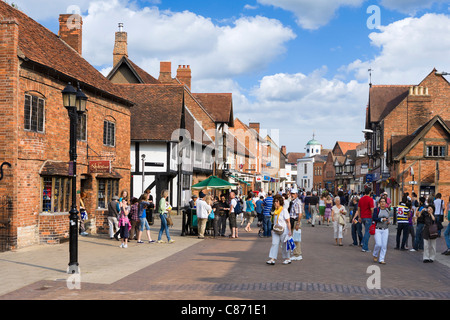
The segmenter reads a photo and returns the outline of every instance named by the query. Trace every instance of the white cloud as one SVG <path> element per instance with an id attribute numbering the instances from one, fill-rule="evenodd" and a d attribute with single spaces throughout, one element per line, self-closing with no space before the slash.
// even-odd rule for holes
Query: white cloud
<path id="1" fill-rule="evenodd" d="M 373 69 L 372 78 L 373 84 L 418 84 L 434 67 L 439 70 L 448 70 L 448 58 L 450 50 L 450 16 L 442 14 L 426 14 L 418 18 L 407 18 L 392 23 L 386 26 L 381 26 L 378 32 L 374 32 L 369 35 L 372 45 L 380 49 L 379 55 L 372 59 L 366 61 L 356 60 L 340 70 L 351 73 L 355 78 L 361 81 L 368 79 L 368 68 Z"/>
<path id="2" fill-rule="evenodd" d="M 336 138 L 357 142 L 363 139 L 361 131 L 364 126 L 365 107 L 367 103 L 368 87 L 367 83 L 360 83 L 354 80 L 346 82 L 334 78 L 326 80 L 327 67 L 322 67 L 309 74 L 297 73 L 293 74 L 283 73 L 263 77 L 258 86 L 254 88 L 251 94 L 256 100 L 252 102 L 247 101 L 246 108 L 239 108 L 235 115 L 245 121 L 249 119 L 260 122 L 267 129 L 279 129 L 280 141 L 291 147 L 291 151 L 301 152 L 304 146 L 314 131 L 325 148 L 332 148 Z M 292 150 L 292 146 L 299 146 L 300 150 Z"/>
<path id="3" fill-rule="evenodd" d="M 305 29 L 316 29 L 325 25 L 332 19 L 334 18 L 337 10 L 341 7 L 345 6 L 358 7 L 366 0 L 313 0 L 315 1 L 307 0 L 257 0 L 258 3 L 265 5 L 269 5 L 293 12 L 296 16 L 298 25 Z"/>
<path id="4" fill-rule="evenodd" d="M 83 18 L 83 56 L 93 64 L 104 67 L 112 62 L 112 56 L 115 34 L 118 22 L 124 23 L 124 29 L 128 34 L 128 57 L 155 76 L 159 74 L 159 61 L 172 61 L 173 69 L 179 64 L 190 64 L 195 81 L 209 78 L 219 78 L 223 79 L 260 70 L 264 68 L 281 54 L 285 52 L 285 44 L 296 37 L 292 30 L 284 26 L 277 20 L 259 16 L 253 17 L 241 17 L 229 25 L 221 26 L 214 24 L 210 19 L 188 11 L 179 12 L 161 11 L 156 7 L 137 8 L 127 5 L 128 2 L 114 0 L 109 2 L 103 1 L 92 2 L 87 13 Z"/>

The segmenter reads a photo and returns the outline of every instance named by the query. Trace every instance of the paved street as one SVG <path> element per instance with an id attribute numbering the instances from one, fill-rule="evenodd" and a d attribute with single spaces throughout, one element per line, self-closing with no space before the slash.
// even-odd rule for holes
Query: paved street
<path id="1" fill-rule="evenodd" d="M 81 274 L 81 289 L 73 288 L 75 281 L 67 282 L 68 243 L 51 246 L 38 246 L 0 254 L 0 300 L 28 299 L 45 300 L 121 299 L 130 300 L 247 300 L 338 299 L 450 299 L 450 257 L 439 254 L 445 249 L 444 239 L 438 239 L 436 262 L 427 264 L 422 263 L 422 252 L 409 252 L 394 250 L 395 228 L 391 229 L 385 265 L 374 264 L 370 253 L 364 253 L 358 248 L 349 246 L 352 240 L 348 231 L 344 238 L 344 246 L 340 247 L 334 245 L 332 226 L 318 226 L 314 228 L 304 223 L 302 238 L 303 261 L 294 261 L 289 265 L 282 265 L 279 260 L 275 266 L 266 265 L 271 239 L 258 238 L 256 226 L 250 234 L 240 228 L 239 239 L 220 238 L 200 240 L 193 236 L 180 237 L 181 216 L 175 216 L 175 226 L 171 231 L 175 244 L 138 244 L 133 240 L 127 249 L 118 248 L 120 243 L 104 235 L 79 237 L 79 258 Z M 381 289 L 369 289 L 366 282 L 372 273 L 367 269 L 371 266 L 379 267 Z M 159 222 L 157 219 L 152 229 L 152 237 L 156 239 Z M 373 249 L 372 237 L 369 249 Z M 72 290 L 67 287 L 72 282 Z"/>

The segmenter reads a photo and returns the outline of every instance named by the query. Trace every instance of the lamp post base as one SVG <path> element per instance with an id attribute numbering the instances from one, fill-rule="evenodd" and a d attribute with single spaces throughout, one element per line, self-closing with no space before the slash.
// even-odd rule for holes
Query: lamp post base
<path id="1" fill-rule="evenodd" d="M 67 268 L 67 273 L 70 274 L 77 274 L 81 273 L 79 271 L 79 264 L 77 263 L 75 264 L 69 265 L 68 270 Z"/>

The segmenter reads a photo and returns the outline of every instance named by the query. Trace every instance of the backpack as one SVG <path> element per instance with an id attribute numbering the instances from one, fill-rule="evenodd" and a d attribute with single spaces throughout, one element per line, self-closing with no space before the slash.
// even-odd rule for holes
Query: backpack
<path id="1" fill-rule="evenodd" d="M 242 213 L 242 208 L 240 200 L 237 200 L 237 203 L 234 209 L 234 212 L 236 215 Z"/>

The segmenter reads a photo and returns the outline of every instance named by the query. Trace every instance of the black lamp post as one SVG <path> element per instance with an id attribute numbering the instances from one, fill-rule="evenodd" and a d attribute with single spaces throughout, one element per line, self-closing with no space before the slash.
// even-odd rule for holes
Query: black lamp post
<path id="1" fill-rule="evenodd" d="M 78 212 L 76 202 L 76 172 L 77 150 L 77 126 L 79 117 L 86 112 L 86 103 L 88 98 L 86 96 L 78 87 L 78 91 L 69 83 L 62 92 L 64 106 L 68 111 L 70 122 L 70 167 L 72 182 L 72 204 L 69 213 L 70 224 L 69 227 L 69 247 L 70 259 L 68 271 L 69 274 L 79 273 L 78 254 Z"/>

